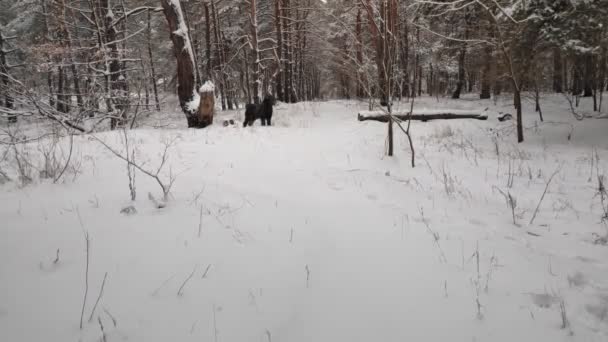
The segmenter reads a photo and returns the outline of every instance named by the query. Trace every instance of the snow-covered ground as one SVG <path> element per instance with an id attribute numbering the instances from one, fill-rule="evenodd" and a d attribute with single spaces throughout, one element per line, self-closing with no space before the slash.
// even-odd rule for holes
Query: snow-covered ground
<path id="1" fill-rule="evenodd" d="M 137 149 L 136 160 L 152 171 L 158 164 L 166 141 L 174 141 L 162 177 L 176 176 L 167 207 L 158 210 L 148 198 L 148 192 L 159 200 L 163 195 L 153 178 L 136 173 L 136 215 L 120 213 L 130 202 L 126 164 L 90 136 L 75 136 L 74 166 L 60 184 L 38 179 L 23 188 L 13 181 L 0 186 L 0 341 L 215 341 L 314 342 L 359 341 L 604 341 L 608 339 L 608 246 L 594 243 L 606 234 L 596 175 L 608 170 L 608 120 L 591 118 L 576 122 L 562 97 L 547 97 L 544 107 L 545 124 L 526 105 L 526 143 L 515 144 L 513 122 L 497 122 L 497 113 L 512 110 L 507 98 L 496 106 L 491 101 L 418 99 L 416 109 L 489 109 L 488 121 L 464 120 L 411 123 L 416 153 L 416 168 L 411 168 L 408 141 L 396 128 L 396 157 L 384 157 L 386 123 L 356 121 L 357 111 L 367 109 L 366 103 L 341 101 L 279 105 L 275 110 L 274 127 L 221 126 L 222 119 L 243 114 L 220 113 L 215 125 L 205 130 L 188 130 L 180 113 L 149 118 L 143 127 L 129 132 L 129 143 Z M 119 131 L 95 135 L 118 150 L 124 149 Z M 85 233 L 89 236 L 88 290 L 82 331 L 79 327 L 85 288 L 87 259 Z M 534 221 L 530 224 L 547 183 L 555 171 Z M 93 312 L 105 273 L 107 278 L 101 298 Z M 509 193 L 515 204 L 514 214 L 508 204 Z M 409 103 L 396 105 L 405 111 Z"/>

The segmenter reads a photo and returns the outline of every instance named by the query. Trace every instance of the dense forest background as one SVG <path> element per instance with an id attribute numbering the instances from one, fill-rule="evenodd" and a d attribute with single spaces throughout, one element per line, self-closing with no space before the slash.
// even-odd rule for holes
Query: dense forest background
<path id="1" fill-rule="evenodd" d="M 390 111 L 393 100 L 426 95 L 459 98 L 466 93 L 474 93 L 484 100 L 503 93 L 513 96 L 514 112 L 521 124 L 521 96 L 531 96 L 542 114 L 542 92 L 564 93 L 575 115 L 581 96 L 593 102 L 593 109 L 601 112 L 603 91 L 607 88 L 608 40 L 608 0 L 459 0 L 447 1 L 403 0 L 181 0 L 0 0 L 0 114 L 13 123 L 20 116 L 41 116 L 61 123 L 70 129 L 85 130 L 80 122 L 93 116 L 113 128 L 126 124 L 147 111 L 162 110 L 168 94 L 174 93 L 177 86 L 180 103 L 190 126 L 198 126 L 191 116 L 196 107 L 197 89 L 208 79 L 216 85 L 218 102 L 222 109 L 236 109 L 247 103 L 258 103 L 265 94 L 272 94 L 280 101 L 290 103 L 330 98 L 376 99 Z M 519 124 L 518 140 L 523 140 L 523 130 Z"/>

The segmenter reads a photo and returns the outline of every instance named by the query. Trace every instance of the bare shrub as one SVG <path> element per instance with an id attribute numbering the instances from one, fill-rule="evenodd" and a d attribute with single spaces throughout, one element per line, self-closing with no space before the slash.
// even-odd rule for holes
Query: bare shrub
<path id="1" fill-rule="evenodd" d="M 168 202 L 171 189 L 177 177 L 172 171 L 170 166 L 168 176 L 164 176 L 163 172 L 169 158 L 169 151 L 174 145 L 178 137 L 162 140 L 163 150 L 161 154 L 161 159 L 157 168 L 152 170 L 144 168 L 144 164 L 135 162 L 132 157 L 127 154 L 118 151 L 96 136 L 91 136 L 117 157 L 142 173 L 154 179 L 160 187 L 163 194 L 162 202 L 157 200 L 150 192 L 149 195 L 149 199 L 154 203 L 157 208 L 162 208 L 166 206 L 166 202 Z"/>

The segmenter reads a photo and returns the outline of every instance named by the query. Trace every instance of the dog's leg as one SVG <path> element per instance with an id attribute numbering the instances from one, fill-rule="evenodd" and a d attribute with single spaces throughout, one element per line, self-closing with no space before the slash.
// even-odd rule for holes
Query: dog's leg
<path id="1" fill-rule="evenodd" d="M 263 118 L 260 118 L 261 124 L 262 126 L 266 126 L 266 122 L 265 118 L 261 117 Z"/>
<path id="2" fill-rule="evenodd" d="M 246 118 L 243 123 L 243 127 L 247 127 L 248 123 L 248 121 Z"/>
<path id="3" fill-rule="evenodd" d="M 268 117 L 267 120 L 267 125 L 270 126 L 271 126 L 271 117 Z"/>

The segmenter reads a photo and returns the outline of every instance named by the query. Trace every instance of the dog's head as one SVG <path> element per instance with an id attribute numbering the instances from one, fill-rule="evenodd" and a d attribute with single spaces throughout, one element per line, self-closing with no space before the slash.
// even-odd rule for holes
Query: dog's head
<path id="1" fill-rule="evenodd" d="M 276 99 L 273 95 L 269 94 L 265 96 L 263 101 L 266 103 L 267 103 L 274 106 L 275 104 L 276 106 Z"/>

